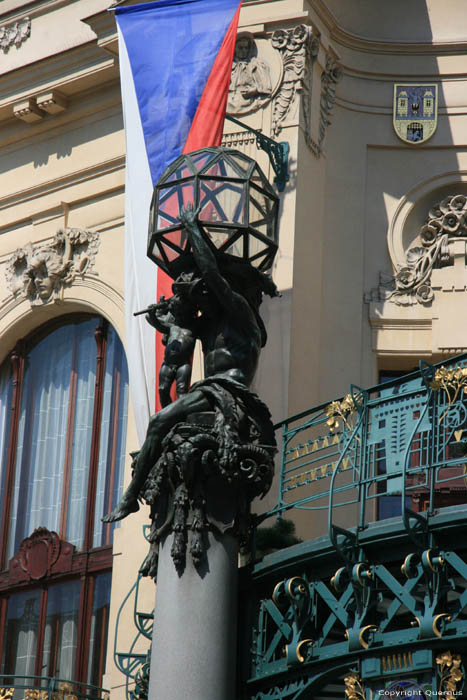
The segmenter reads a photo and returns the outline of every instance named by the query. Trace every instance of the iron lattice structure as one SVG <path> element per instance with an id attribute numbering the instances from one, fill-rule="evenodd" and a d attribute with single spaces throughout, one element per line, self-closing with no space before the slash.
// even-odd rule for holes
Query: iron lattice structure
<path id="1" fill-rule="evenodd" d="M 286 420 L 277 427 L 282 433 L 282 460 L 277 505 L 257 519 L 257 524 L 273 516 L 281 517 L 292 509 L 320 512 L 326 514 L 327 535 L 267 555 L 263 560 L 242 570 L 238 700 L 322 700 L 340 697 L 350 700 L 371 700 L 382 692 L 400 692 L 427 699 L 435 690 L 448 697 L 460 697 L 464 686 L 464 666 L 467 649 L 467 354 L 440 365 L 421 364 L 420 371 L 367 390 L 352 386 L 349 395 Z M 120 667 L 134 680 L 146 662 L 146 654 L 137 655 L 118 653 Z M 388 497 L 397 504 L 399 515 L 377 522 L 378 511 Z M 152 618 L 141 620 L 135 604 L 135 622 L 141 635 L 150 639 Z M 459 505 L 442 507 L 447 492 Z M 343 526 L 345 513 L 350 511 L 354 527 Z"/>
<path id="2" fill-rule="evenodd" d="M 271 267 L 277 248 L 277 224 L 278 198 L 269 182 L 255 161 L 247 156 L 235 150 L 218 147 L 211 147 L 181 156 L 165 169 L 155 188 L 151 205 L 148 244 L 148 257 L 173 278 L 186 268 L 191 249 L 180 218 L 182 207 L 192 206 L 198 213 L 197 218 L 204 238 L 216 254 L 229 256 L 249 263 L 263 272 L 267 272 Z"/>

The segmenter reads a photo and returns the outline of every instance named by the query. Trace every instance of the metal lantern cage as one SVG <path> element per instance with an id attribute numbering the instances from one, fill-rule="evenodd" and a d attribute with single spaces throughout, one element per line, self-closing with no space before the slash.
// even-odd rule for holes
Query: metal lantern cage
<path id="1" fill-rule="evenodd" d="M 180 156 L 166 169 L 155 187 L 151 204 L 148 243 L 148 257 L 175 279 L 191 251 L 189 242 L 180 220 L 181 208 L 190 205 L 199 210 L 197 218 L 203 237 L 215 251 L 250 263 L 264 273 L 271 268 L 277 248 L 276 234 L 278 209 L 278 198 L 262 171 L 254 160 L 236 150 L 213 147 Z"/>

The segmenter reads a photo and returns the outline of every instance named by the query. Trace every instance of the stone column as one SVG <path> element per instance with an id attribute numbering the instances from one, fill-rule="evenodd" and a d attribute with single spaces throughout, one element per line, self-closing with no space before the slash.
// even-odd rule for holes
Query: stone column
<path id="1" fill-rule="evenodd" d="M 168 535 L 160 546 L 150 677 L 149 700 L 235 700 L 236 666 L 237 578 L 238 539 L 232 535 L 208 532 L 207 536 L 208 542 L 207 559 L 201 566 L 195 567 L 191 557 L 187 557 L 186 567 L 180 577 L 171 559 L 172 534 Z"/>
<path id="2" fill-rule="evenodd" d="M 231 434 L 214 413 L 194 414 L 187 422 L 177 424 L 164 440 L 162 454 L 146 483 L 145 499 L 151 506 L 151 554 L 147 563 L 147 572 L 154 576 L 157 562 L 157 584 L 148 700 L 234 700 L 236 683 L 237 609 L 237 573 L 239 542 L 247 536 L 251 499 L 268 491 L 272 479 L 274 446 L 268 449 L 254 443 L 242 443 L 231 439 Z M 266 434 L 261 444 L 269 444 L 270 434 Z"/>

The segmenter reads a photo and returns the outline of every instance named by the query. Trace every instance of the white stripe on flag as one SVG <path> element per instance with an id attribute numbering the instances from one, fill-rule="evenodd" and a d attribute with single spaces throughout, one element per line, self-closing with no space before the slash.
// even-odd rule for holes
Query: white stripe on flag
<path id="1" fill-rule="evenodd" d="M 149 209 L 153 189 L 133 79 L 124 40 L 118 29 L 120 67 L 123 110 L 126 140 L 125 240 L 124 265 L 126 332 L 126 349 L 129 368 L 130 387 L 138 437 L 141 444 L 144 440 L 150 414 L 154 412 L 155 396 L 155 332 L 142 316 L 133 317 L 133 312 L 143 309 L 156 301 L 157 285 L 157 267 L 146 256 Z"/>

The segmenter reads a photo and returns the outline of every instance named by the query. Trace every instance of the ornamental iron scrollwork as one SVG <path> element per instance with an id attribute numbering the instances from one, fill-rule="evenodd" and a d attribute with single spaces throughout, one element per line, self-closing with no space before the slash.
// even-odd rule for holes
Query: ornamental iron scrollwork
<path id="1" fill-rule="evenodd" d="M 287 665 L 290 666 L 300 665 L 306 660 L 308 652 L 313 644 L 313 640 L 309 639 L 302 639 L 303 631 L 305 626 L 309 620 L 311 604 L 308 582 L 300 577 L 294 577 L 281 582 L 275 587 L 272 598 L 278 609 L 283 609 L 289 607 L 289 614 L 286 620 L 290 626 L 290 634 L 286 648 Z"/>
<path id="2" fill-rule="evenodd" d="M 394 574 L 394 566 L 360 561 L 349 574 L 343 575 L 344 569 L 339 570 L 330 582 L 316 574 L 311 579 L 304 575 L 281 581 L 275 587 L 272 600 L 266 598 L 260 601 L 253 639 L 253 671 L 250 681 L 274 677 L 292 667 L 306 667 L 307 678 L 319 673 L 320 663 L 342 663 L 344 656 L 350 665 L 360 658 L 362 652 L 385 652 L 383 673 L 392 673 L 411 661 L 420 643 L 431 645 L 452 636 L 461 637 L 467 632 L 467 627 L 463 612 L 467 604 L 467 564 L 459 555 L 451 551 L 428 549 L 419 556 L 414 551 L 403 563 L 403 579 Z M 462 680 L 457 657 L 442 656 L 443 662 L 439 661 L 444 685 Z M 290 649 L 292 643 L 294 649 L 304 653 L 291 656 Z M 320 565 L 314 559 L 313 572 Z"/>

